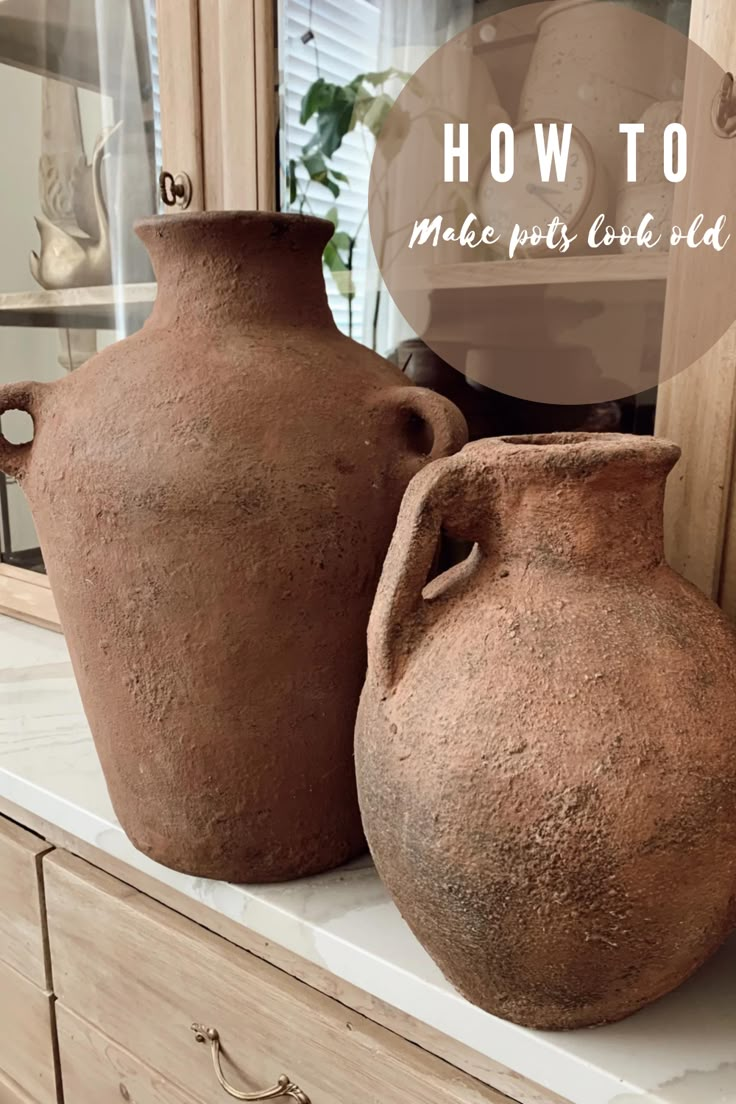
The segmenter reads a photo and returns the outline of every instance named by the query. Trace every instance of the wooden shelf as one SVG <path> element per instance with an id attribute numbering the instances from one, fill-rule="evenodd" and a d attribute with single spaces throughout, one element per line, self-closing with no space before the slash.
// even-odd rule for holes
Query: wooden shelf
<path id="1" fill-rule="evenodd" d="M 100 56 L 104 54 L 104 76 L 108 89 L 118 88 L 120 81 L 120 67 L 124 62 L 121 44 L 131 20 L 138 22 L 135 8 L 121 0 L 105 4 L 105 44 L 98 39 L 98 17 L 96 0 L 76 0 L 70 9 L 69 0 L 0 0 L 0 64 L 7 64 L 44 76 L 52 77 L 90 89 L 100 90 Z"/>
<path id="2" fill-rule="evenodd" d="M 30 570 L 17 568 L 6 564 L 0 564 L 0 615 L 7 615 L 46 628 L 61 632 L 59 616 L 47 576 Z"/>
<path id="3" fill-rule="evenodd" d="M 665 253 L 643 255 L 612 254 L 604 256 L 557 257 L 534 259 L 520 259 L 408 268 L 404 272 L 399 286 L 406 290 L 423 291 L 496 287 L 500 288 L 555 284 L 617 283 L 666 281 L 670 256 Z"/>
<path id="4" fill-rule="evenodd" d="M 148 316 L 156 296 L 156 283 L 146 283 L 90 288 L 77 288 L 60 291 L 41 291 L 10 293 L 0 293 L 0 326 L 65 328 L 74 329 L 115 329 L 122 325 L 129 330 L 138 328 Z"/>

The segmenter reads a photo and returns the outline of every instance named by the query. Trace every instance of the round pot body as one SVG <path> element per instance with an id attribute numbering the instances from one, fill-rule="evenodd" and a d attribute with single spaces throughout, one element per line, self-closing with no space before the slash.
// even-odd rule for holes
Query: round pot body
<path id="1" fill-rule="evenodd" d="M 468 999 L 494 1014 L 537 1029 L 576 1028 L 620 1019 L 677 986 L 719 946 L 736 922 L 736 634 L 718 608 L 664 564 L 661 521 L 664 481 L 680 450 L 663 440 L 612 434 L 556 435 L 481 441 L 419 474 L 406 493 L 369 626 L 369 668 L 358 717 L 356 753 L 359 795 L 367 836 L 380 873 L 409 925 L 448 977 Z M 439 532 L 477 542 L 468 560 L 425 586 Z"/>
<path id="2" fill-rule="evenodd" d="M 117 816 L 136 847 L 163 864 L 198 875 L 238 881 L 272 881 L 313 873 L 344 862 L 364 847 L 354 786 L 352 731 L 365 665 L 364 636 L 372 597 L 405 484 L 433 456 L 450 453 L 464 442 L 463 418 L 445 399 L 409 385 L 397 368 L 337 332 L 326 299 L 320 254 L 333 229 L 321 220 L 274 214 L 218 213 L 160 217 L 139 224 L 138 232 L 151 254 L 160 287 L 153 313 L 143 330 L 100 353 L 75 373 L 51 385 L 19 384 L 0 389 L 0 409 L 26 408 L 35 420 L 34 441 L 22 447 L 2 443 L 1 467 L 19 478 L 31 506 L 84 704 Z"/>

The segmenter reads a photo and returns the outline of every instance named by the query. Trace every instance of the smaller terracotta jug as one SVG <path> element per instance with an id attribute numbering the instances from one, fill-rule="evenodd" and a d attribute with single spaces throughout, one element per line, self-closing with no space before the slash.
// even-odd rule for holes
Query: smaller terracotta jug
<path id="1" fill-rule="evenodd" d="M 367 836 L 380 873 L 409 925 L 445 973 L 467 998 L 492 1013 L 538 1029 L 575 1028 L 619 1019 L 676 987 L 715 951 L 736 922 L 736 632 L 719 609 L 666 565 L 663 556 L 662 502 L 666 477 L 680 450 L 664 440 L 613 434 L 554 434 L 481 441 L 419 473 L 406 493 L 371 615 L 368 674 L 358 715 L 356 753 L 359 796 Z M 426 585 L 440 531 L 476 543 L 468 560 Z"/>

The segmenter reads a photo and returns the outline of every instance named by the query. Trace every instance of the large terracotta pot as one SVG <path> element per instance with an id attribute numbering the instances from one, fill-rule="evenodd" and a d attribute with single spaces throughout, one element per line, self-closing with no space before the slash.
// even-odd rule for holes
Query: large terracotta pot
<path id="1" fill-rule="evenodd" d="M 736 633 L 718 608 L 664 564 L 661 519 L 664 482 L 680 451 L 666 441 L 617 435 L 561 435 L 481 441 L 418 475 L 405 496 L 369 626 L 369 669 L 358 718 L 356 750 L 359 794 L 366 832 L 379 870 L 408 923 L 450 980 L 472 1001 L 492 1013 L 537 1028 L 572 1028 L 619 1019 L 677 986 L 713 952 L 736 924 Z M 469 559 L 423 590 L 441 527 L 452 535 L 478 542 Z"/>
<path id="2" fill-rule="evenodd" d="M 1 467 L 20 480 L 33 512 L 84 704 L 117 815 L 135 846 L 164 864 L 203 876 L 246 881 L 283 880 L 338 865 L 364 848 L 355 791 L 351 736 L 366 663 L 364 639 L 370 605 L 404 488 L 428 459 L 450 453 L 464 442 L 463 418 L 447 400 L 410 385 L 396 367 L 337 332 L 327 303 L 320 257 L 332 225 L 316 219 L 274 214 L 218 213 L 153 218 L 137 226 L 154 262 L 160 288 L 152 317 L 141 332 L 105 350 L 72 375 L 52 384 L 23 383 L 0 388 L 0 410 L 27 409 L 35 421 L 35 440 L 22 448 L 2 442 Z"/>

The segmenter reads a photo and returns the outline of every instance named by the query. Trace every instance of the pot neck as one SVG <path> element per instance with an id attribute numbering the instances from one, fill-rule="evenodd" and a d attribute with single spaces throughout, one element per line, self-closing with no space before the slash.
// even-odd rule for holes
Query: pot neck
<path id="1" fill-rule="evenodd" d="M 264 212 L 207 212 L 160 216 L 138 222 L 135 229 L 150 254 L 159 288 L 150 324 L 186 329 L 206 327 L 214 328 L 335 327 L 328 303 L 322 266 L 322 251 L 332 232 L 332 225 L 324 220 L 295 215 Z"/>
<path id="2" fill-rule="evenodd" d="M 677 446 L 659 439 L 613 434 L 554 434 L 537 437 L 504 438 L 468 446 L 463 452 L 473 468 L 479 464 L 487 478 L 471 481 L 476 496 L 485 492 L 482 500 L 477 496 L 471 511 L 479 522 L 477 540 L 491 565 L 523 559 L 525 563 L 564 564 L 622 575 L 652 567 L 664 560 L 663 507 L 666 477 L 680 455 Z"/>

